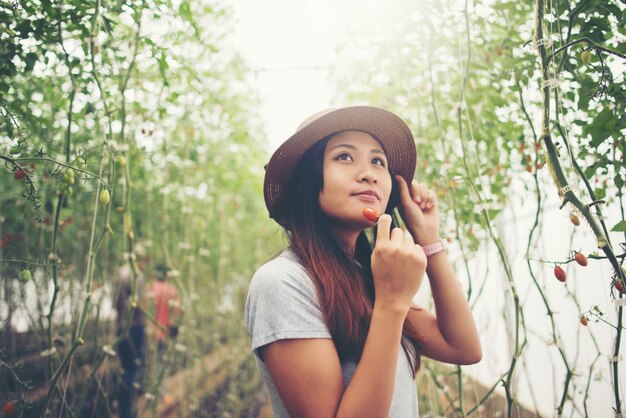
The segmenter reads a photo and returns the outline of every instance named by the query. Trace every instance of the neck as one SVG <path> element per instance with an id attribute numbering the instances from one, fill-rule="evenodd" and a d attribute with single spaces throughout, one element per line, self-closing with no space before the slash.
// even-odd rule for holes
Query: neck
<path id="1" fill-rule="evenodd" d="M 356 246 L 356 242 L 359 235 L 361 231 L 350 230 L 346 229 L 335 228 L 334 232 L 338 240 L 342 245 L 348 254 L 354 256 Z"/>

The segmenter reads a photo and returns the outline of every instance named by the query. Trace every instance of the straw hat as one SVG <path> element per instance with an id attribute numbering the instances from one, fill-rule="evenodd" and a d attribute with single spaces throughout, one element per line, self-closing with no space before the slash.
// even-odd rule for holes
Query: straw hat
<path id="1" fill-rule="evenodd" d="M 348 130 L 355 130 L 367 132 L 380 142 L 387 157 L 389 171 L 393 178 L 396 174 L 400 175 L 410 184 L 413 178 L 416 162 L 416 148 L 411 131 L 404 121 L 397 115 L 384 109 L 370 106 L 355 106 L 335 109 L 328 109 L 317 113 L 309 117 L 300 125 L 295 133 L 289 138 L 275 151 L 266 167 L 264 186 L 264 193 L 265 201 L 270 217 L 283 226 L 281 219 L 282 215 L 279 211 L 282 200 L 286 198 L 285 194 L 293 172 L 303 155 L 315 144 L 329 135 Z M 394 208 L 399 202 L 397 196 L 392 195 L 392 199 L 389 204 Z"/>

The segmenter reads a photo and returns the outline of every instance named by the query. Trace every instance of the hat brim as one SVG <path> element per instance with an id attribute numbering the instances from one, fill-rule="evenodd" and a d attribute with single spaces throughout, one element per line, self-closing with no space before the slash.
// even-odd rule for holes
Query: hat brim
<path id="1" fill-rule="evenodd" d="M 387 157 L 389 171 L 392 176 L 401 175 L 409 185 L 414 175 L 416 163 L 416 149 L 412 133 L 407 125 L 399 116 L 382 108 L 367 106 L 354 106 L 327 111 L 302 127 L 275 151 L 266 167 L 264 186 L 264 198 L 270 217 L 283 226 L 278 208 L 280 208 L 293 172 L 303 155 L 315 144 L 328 136 L 342 131 L 355 130 L 367 132 L 380 142 Z M 391 196 L 389 206 L 394 207 L 400 202 L 396 193 Z"/>

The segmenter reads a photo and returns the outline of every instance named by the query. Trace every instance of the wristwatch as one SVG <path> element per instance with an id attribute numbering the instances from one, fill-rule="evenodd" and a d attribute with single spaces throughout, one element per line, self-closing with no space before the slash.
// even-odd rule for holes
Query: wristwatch
<path id="1" fill-rule="evenodd" d="M 447 249 L 448 245 L 447 241 L 442 239 L 432 244 L 427 245 L 423 246 L 422 247 L 426 256 L 429 257 L 433 255 L 443 251 Z"/>

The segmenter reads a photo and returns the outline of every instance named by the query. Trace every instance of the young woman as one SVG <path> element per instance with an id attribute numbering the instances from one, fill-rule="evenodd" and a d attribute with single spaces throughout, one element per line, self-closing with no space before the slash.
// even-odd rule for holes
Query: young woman
<path id="1" fill-rule="evenodd" d="M 414 181 L 416 150 L 410 130 L 398 116 L 380 108 L 360 106 L 326 111 L 312 116 L 275 152 L 266 168 L 264 195 L 270 216 L 286 230 L 289 247 L 257 271 L 251 281 L 246 307 L 246 319 L 253 350 L 276 417 L 418 417 L 418 410 L 415 380 L 420 355 L 455 364 L 472 364 L 481 360 L 481 346 L 471 312 L 447 258 L 444 241 L 440 239 L 438 210 L 434 193 L 425 185 Z M 426 273 L 430 281 L 437 317 L 411 302 Z M 393 227 L 391 213 L 398 207 L 406 228 Z M 365 232 L 376 223 L 373 247 Z M 385 213 L 375 221 L 365 217 L 373 212 Z"/>

